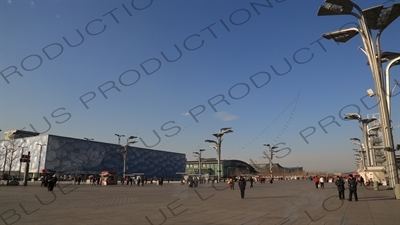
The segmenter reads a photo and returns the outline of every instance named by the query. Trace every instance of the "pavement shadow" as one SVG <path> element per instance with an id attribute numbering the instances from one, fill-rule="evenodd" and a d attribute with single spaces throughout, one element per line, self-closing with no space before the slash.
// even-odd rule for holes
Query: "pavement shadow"
<path id="1" fill-rule="evenodd" d="M 266 196 L 264 197 L 245 197 L 248 199 L 258 199 L 273 198 L 292 198 L 295 196 Z"/>

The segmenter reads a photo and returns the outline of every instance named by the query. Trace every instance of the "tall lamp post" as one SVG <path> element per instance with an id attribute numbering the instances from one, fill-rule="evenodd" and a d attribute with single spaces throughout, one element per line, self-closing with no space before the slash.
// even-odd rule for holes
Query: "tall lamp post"
<path id="1" fill-rule="evenodd" d="M 269 148 L 269 156 L 264 157 L 264 158 L 268 158 L 269 159 L 270 175 L 270 182 L 272 185 L 273 181 L 273 169 L 272 171 L 273 159 L 274 153 L 276 153 L 280 151 L 280 150 L 275 151 L 273 150 L 279 147 L 275 146 L 272 146 L 269 144 L 265 144 L 263 145 Z"/>
<path id="2" fill-rule="evenodd" d="M 201 156 L 203 151 L 205 151 L 205 149 L 201 149 L 197 152 L 192 152 L 198 157 L 199 165 L 199 176 L 201 176 L 202 172 L 201 174 L 201 169 L 202 163 L 201 165 L 202 161 Z"/>
<path id="3" fill-rule="evenodd" d="M 43 146 L 46 146 L 46 144 L 37 143 L 37 145 L 41 146 L 40 147 L 38 159 L 38 163 L 37 174 L 37 178 L 39 178 L 40 174 L 40 166 L 41 160 L 42 150 Z"/>
<path id="4" fill-rule="evenodd" d="M 359 152 L 361 160 L 359 166 L 359 172 L 362 172 L 366 170 L 365 165 L 365 153 L 366 151 L 364 150 L 362 145 L 360 139 L 356 138 L 350 138 L 350 140 L 356 141 L 358 142 L 353 142 L 353 144 L 355 144 L 359 145 L 360 148 L 355 150 L 355 151 Z"/>
<path id="5" fill-rule="evenodd" d="M 123 164 L 124 162 L 123 169 L 123 177 L 125 180 L 126 169 L 126 165 L 128 150 L 129 145 L 132 144 L 137 143 L 137 141 L 129 141 L 138 137 L 134 136 L 131 136 L 127 138 L 126 144 L 123 149 L 118 149 L 117 152 L 121 154 L 122 154 L 123 158 Z"/>
<path id="6" fill-rule="evenodd" d="M 217 152 L 217 157 L 218 155 L 217 162 L 218 166 L 217 173 L 217 182 L 219 182 L 221 178 L 221 150 L 222 136 L 228 133 L 234 132 L 233 131 L 230 127 L 228 128 L 221 128 L 219 132 L 220 133 L 213 134 L 211 134 L 217 138 L 217 141 L 207 139 L 205 142 L 212 143 L 216 144 L 215 148 Z"/>
<path id="7" fill-rule="evenodd" d="M 373 160 L 374 154 L 371 153 L 371 149 L 369 145 L 369 136 L 367 127 L 369 123 L 378 120 L 375 118 L 362 119 L 362 117 L 360 114 L 356 113 L 348 113 L 347 115 L 346 113 L 344 119 L 351 120 L 357 120 L 359 121 L 359 125 L 362 132 L 362 137 L 363 135 L 365 149 L 367 157 L 368 166 L 374 166 Z"/>
<path id="8" fill-rule="evenodd" d="M 393 140 L 392 131 L 387 99 L 385 98 L 384 87 L 384 83 L 382 74 L 382 53 L 380 45 L 380 37 L 385 28 L 387 27 L 400 16 L 400 3 L 395 3 L 390 7 L 385 8 L 381 5 L 362 10 L 358 5 L 349 0 L 324 0 L 328 3 L 324 6 L 321 6 L 318 11 L 318 16 L 334 15 L 351 15 L 357 18 L 360 28 L 350 28 L 323 34 L 322 36 L 327 39 L 332 39 L 337 42 L 346 42 L 359 33 L 364 45 L 364 49 L 360 48 L 368 58 L 368 63 L 370 67 L 374 81 L 375 87 L 377 92 L 379 109 L 381 117 L 381 125 L 384 148 L 386 152 L 387 166 L 387 170 L 389 177 L 390 185 L 392 188 L 399 182 L 395 159 L 395 152 Z M 378 30 L 374 41 L 371 30 Z M 358 12 L 353 12 L 354 7 Z"/>

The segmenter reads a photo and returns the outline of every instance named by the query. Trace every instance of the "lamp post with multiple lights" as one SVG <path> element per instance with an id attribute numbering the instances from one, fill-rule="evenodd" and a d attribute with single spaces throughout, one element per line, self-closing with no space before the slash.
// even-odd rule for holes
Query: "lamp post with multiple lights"
<path id="1" fill-rule="evenodd" d="M 318 11 L 318 16 L 338 15 L 350 15 L 356 17 L 360 26 L 341 30 L 323 34 L 322 36 L 327 39 L 332 39 L 337 42 L 346 42 L 359 33 L 365 48 L 358 48 L 366 55 L 372 74 L 378 98 L 378 104 L 381 117 L 381 126 L 384 148 L 386 152 L 387 166 L 386 166 L 389 177 L 390 185 L 393 188 L 398 183 L 398 173 L 395 161 L 395 152 L 393 140 L 392 131 L 387 99 L 385 97 L 384 84 L 382 68 L 382 53 L 380 45 L 380 37 L 383 31 L 396 19 L 400 16 L 400 3 L 395 3 L 390 7 L 385 7 L 381 5 L 362 10 L 358 5 L 349 0 L 325 0 L 326 4 L 325 6 L 321 6 Z M 372 30 L 378 30 L 375 39 L 372 35 Z M 357 10 L 357 12 L 353 12 L 353 8 Z"/>
<path id="2" fill-rule="evenodd" d="M 371 150 L 369 144 L 369 140 L 368 127 L 367 129 L 368 124 L 378 119 L 374 118 L 363 119 L 361 115 L 357 113 L 348 113 L 347 115 L 346 113 L 344 119 L 351 120 L 357 120 L 359 121 L 359 125 L 362 132 L 362 137 L 363 135 L 365 149 L 367 157 L 368 166 L 374 166 L 373 159 L 374 156 L 372 152 L 371 154 Z"/>
<path id="3" fill-rule="evenodd" d="M 125 137 L 125 135 L 114 134 L 118 137 L 118 144 L 120 147 L 120 141 L 121 137 Z"/>
<path id="4" fill-rule="evenodd" d="M 272 171 L 273 163 L 273 159 L 274 153 L 276 153 L 280 151 L 280 150 L 275 151 L 273 150 L 279 147 L 275 146 L 272 146 L 269 144 L 265 144 L 263 145 L 269 148 L 269 157 L 266 153 L 266 156 L 262 158 L 268 158 L 269 160 L 270 176 L 270 182 L 272 185 L 273 181 L 273 169 Z"/>
<path id="5" fill-rule="evenodd" d="M 353 144 L 359 145 L 360 148 L 358 149 L 353 150 L 358 152 L 360 155 L 361 160 L 359 166 L 359 171 L 362 172 L 366 170 L 365 159 L 365 154 L 366 152 L 364 148 L 363 149 L 363 144 L 362 144 L 360 139 L 356 138 L 350 138 L 350 140 L 356 141 L 358 142 L 353 142 Z"/>
<path id="6" fill-rule="evenodd" d="M 207 139 L 207 140 L 204 141 L 206 142 L 215 144 L 215 146 L 211 146 L 216 149 L 218 158 L 217 159 L 218 168 L 217 171 L 217 182 L 219 182 L 221 177 L 221 150 L 222 136 L 228 133 L 230 133 L 234 131 L 230 128 L 221 128 L 219 132 L 220 133 L 213 134 L 217 139 L 217 141 Z"/>
<path id="7" fill-rule="evenodd" d="M 203 151 L 205 151 L 205 149 L 199 149 L 199 151 L 197 152 L 192 152 L 198 157 L 199 165 L 199 176 L 201 176 L 202 172 L 201 174 L 202 163 L 201 156 Z"/>
<path id="8" fill-rule="evenodd" d="M 130 144 L 133 144 L 138 142 L 136 141 L 129 141 L 138 137 L 134 136 L 131 136 L 127 138 L 126 145 L 121 149 L 117 149 L 117 152 L 121 154 L 123 157 L 123 178 L 125 179 L 126 170 L 126 166 L 128 150 Z"/>

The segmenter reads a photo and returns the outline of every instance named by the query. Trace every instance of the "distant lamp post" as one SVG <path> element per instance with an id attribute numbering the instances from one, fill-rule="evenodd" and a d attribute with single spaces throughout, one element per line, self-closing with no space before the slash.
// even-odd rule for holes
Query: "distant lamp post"
<path id="1" fill-rule="evenodd" d="M 349 120 L 358 120 L 359 122 L 359 126 L 362 132 L 362 137 L 363 135 L 365 149 L 367 158 L 367 162 L 368 162 L 367 166 L 374 166 L 373 161 L 373 155 L 371 152 L 371 150 L 369 144 L 369 139 L 368 130 L 367 128 L 368 124 L 378 119 L 374 118 L 363 119 L 361 115 L 357 113 L 348 113 L 347 115 L 346 113 L 344 119 Z"/>
<path id="2" fill-rule="evenodd" d="M 273 163 L 273 159 L 274 153 L 276 153 L 280 151 L 280 150 L 275 151 L 273 150 L 279 147 L 275 146 L 272 146 L 269 144 L 265 144 L 263 145 L 269 148 L 269 155 L 268 157 L 264 157 L 264 158 L 268 158 L 269 159 L 270 175 L 270 182 L 272 185 L 273 181 L 273 171 L 272 167 Z"/>
<path id="3" fill-rule="evenodd" d="M 201 174 L 202 163 L 202 159 L 201 156 L 203 151 L 205 151 L 205 149 L 201 149 L 197 152 L 192 152 L 198 157 L 199 165 L 199 174 L 201 177 L 202 172 Z"/>
<path id="4" fill-rule="evenodd" d="M 123 177 L 125 180 L 126 170 L 126 165 L 128 150 L 130 144 L 133 144 L 138 142 L 136 141 L 129 141 L 138 137 L 135 136 L 131 136 L 127 138 L 126 144 L 123 149 L 117 149 L 117 152 L 121 154 L 123 157 L 123 164 L 124 162 L 123 169 Z"/>
<path id="5" fill-rule="evenodd" d="M 41 146 L 40 147 L 38 159 L 38 163 L 37 174 L 37 178 L 39 178 L 40 174 L 40 166 L 41 160 L 42 150 L 43 146 L 46 146 L 46 144 L 37 143 L 37 145 Z"/>
<path id="6" fill-rule="evenodd" d="M 118 145 L 120 145 L 120 141 L 121 137 L 125 137 L 125 135 L 114 134 L 118 137 Z"/>
<path id="7" fill-rule="evenodd" d="M 395 20 L 400 16 L 400 3 L 395 3 L 390 7 L 385 7 L 382 5 L 376 6 L 363 10 L 356 4 L 349 0 L 325 0 L 326 5 L 320 7 L 317 14 L 318 16 L 337 15 L 350 15 L 356 17 L 359 24 L 359 28 L 351 28 L 339 31 L 332 32 L 321 35 L 327 39 L 332 39 L 337 42 L 346 42 L 357 34 L 360 34 L 362 41 L 364 45 L 364 49 L 360 47 L 359 49 L 366 55 L 372 74 L 376 91 L 381 120 L 380 119 L 383 139 L 383 146 L 385 150 L 387 164 L 386 168 L 389 178 L 389 183 L 392 188 L 399 183 L 398 171 L 396 167 L 396 160 L 390 116 L 387 98 L 385 98 L 384 83 L 385 83 L 382 68 L 383 57 L 380 42 L 380 38 L 383 31 Z M 374 38 L 371 30 L 378 30 Z M 353 8 L 357 10 L 353 13 Z"/>
<path id="8" fill-rule="evenodd" d="M 366 150 L 365 152 L 364 146 L 361 142 L 361 140 L 357 138 L 350 138 L 350 140 L 356 141 L 352 143 L 359 146 L 359 149 L 352 149 L 355 151 L 359 153 L 360 155 L 361 160 L 358 166 L 360 172 L 368 170 L 366 168 L 365 160 L 365 156 Z"/>
<path id="9" fill-rule="evenodd" d="M 221 128 L 219 132 L 220 133 L 213 134 L 211 134 L 217 138 L 217 141 L 207 139 L 205 142 L 216 144 L 216 145 L 214 148 L 216 149 L 218 158 L 217 159 L 218 166 L 217 173 L 217 182 L 219 182 L 221 178 L 221 150 L 222 136 L 228 133 L 230 133 L 234 131 L 230 128 Z"/>

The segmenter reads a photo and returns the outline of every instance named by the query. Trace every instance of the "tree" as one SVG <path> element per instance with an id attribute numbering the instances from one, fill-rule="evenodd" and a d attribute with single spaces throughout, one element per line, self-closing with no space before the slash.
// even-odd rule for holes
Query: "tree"
<path id="1" fill-rule="evenodd" d="M 15 136 L 18 134 L 13 134 L 12 139 L 4 141 L 3 142 L 3 149 L 5 150 L 4 155 L 3 173 L 3 177 L 4 177 L 4 173 L 6 168 L 6 166 L 8 166 L 7 185 L 9 185 L 9 181 L 12 176 L 11 177 L 11 172 L 12 166 L 14 161 L 19 158 L 20 154 L 18 154 L 23 148 L 22 143 L 18 143 L 21 142 L 17 139 L 15 139 Z M 23 141 L 25 141 L 24 138 Z"/>

